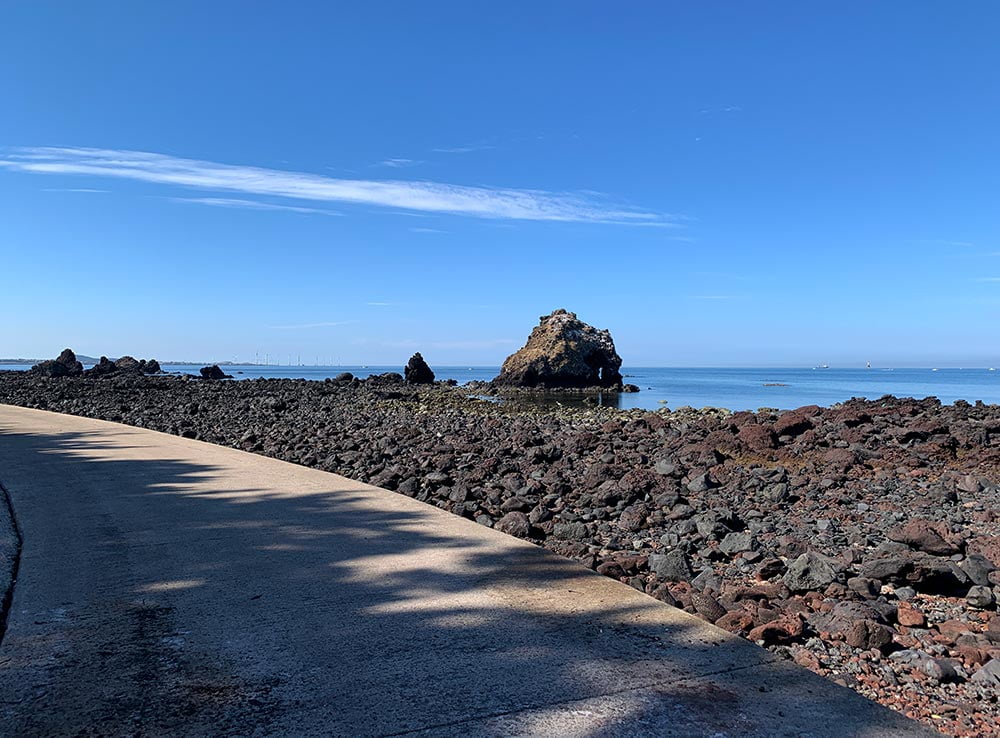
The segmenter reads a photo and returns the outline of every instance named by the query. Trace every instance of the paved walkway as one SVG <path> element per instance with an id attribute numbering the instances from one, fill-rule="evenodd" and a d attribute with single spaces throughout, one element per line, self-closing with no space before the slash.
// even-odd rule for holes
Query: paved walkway
<path id="1" fill-rule="evenodd" d="M 553 554 L 410 499 L 323 472 L 212 445 L 116 424 L 0 405 L 0 482 L 8 492 L 24 538 L 14 596 L 0 653 L 0 733 L 7 735 L 495 735 L 641 736 L 920 735 L 920 726 L 675 609 Z"/>

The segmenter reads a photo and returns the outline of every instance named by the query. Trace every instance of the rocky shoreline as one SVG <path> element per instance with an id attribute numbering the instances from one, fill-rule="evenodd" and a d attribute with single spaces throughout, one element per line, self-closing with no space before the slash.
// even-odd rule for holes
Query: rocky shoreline
<path id="1" fill-rule="evenodd" d="M 339 473 L 399 492 L 536 543 L 715 623 L 860 693 L 955 736 L 991 735 L 1000 720 L 1000 618 L 995 610 L 1000 584 L 1000 407 L 892 398 L 786 412 L 625 411 L 485 402 L 456 386 L 405 384 L 401 375 L 320 382 L 269 379 L 228 382 L 118 372 L 103 376 L 42 376 L 0 371 L 0 402 L 117 421 L 217 443 Z"/>

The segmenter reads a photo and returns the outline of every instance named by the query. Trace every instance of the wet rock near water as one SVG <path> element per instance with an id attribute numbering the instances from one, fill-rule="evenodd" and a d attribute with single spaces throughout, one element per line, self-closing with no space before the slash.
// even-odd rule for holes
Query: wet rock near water
<path id="1" fill-rule="evenodd" d="M 211 380 L 233 379 L 232 375 L 227 374 L 217 365 L 209 365 L 211 366 L 202 367 L 199 371 L 202 379 Z"/>
<path id="2" fill-rule="evenodd" d="M 78 361 L 74 352 L 70 348 L 65 348 L 56 359 L 43 361 L 37 364 L 30 369 L 30 373 L 35 375 L 53 378 L 78 376 L 83 373 L 83 367 L 82 363 Z"/>
<path id="3" fill-rule="evenodd" d="M 122 374 L 151 375 L 161 373 L 161 368 L 156 359 L 138 360 L 130 356 L 124 356 L 113 362 L 103 355 L 97 363 L 83 373 L 88 376 L 103 377 Z"/>
<path id="4" fill-rule="evenodd" d="M 477 400 L 463 388 L 410 384 L 396 372 L 363 380 L 344 375 L 324 382 L 265 379 L 204 383 L 170 376 L 49 377 L 27 372 L 0 374 L 0 401 L 118 421 L 239 448 L 368 481 L 545 547 L 762 645 L 775 653 L 953 735 L 989 735 L 1000 718 L 1000 492 L 1000 407 L 888 397 L 785 412 L 657 411 L 510 406 Z"/>
<path id="5" fill-rule="evenodd" d="M 103 377 L 122 373 L 127 374 L 148 375 L 160 373 L 162 369 L 156 359 L 144 360 L 138 360 L 130 356 L 124 356 L 113 362 L 105 356 L 101 356 L 98 362 L 89 369 L 85 370 L 73 351 L 67 348 L 63 350 L 57 359 L 40 362 L 31 369 L 30 373 L 51 378 L 80 376 L 85 374 L 90 377 Z"/>

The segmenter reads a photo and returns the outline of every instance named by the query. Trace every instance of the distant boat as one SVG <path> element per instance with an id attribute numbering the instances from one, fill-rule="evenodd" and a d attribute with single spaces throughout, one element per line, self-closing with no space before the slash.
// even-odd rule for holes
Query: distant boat
<path id="1" fill-rule="evenodd" d="M 991 368 L 990 366 L 989 371 L 994 372 L 992 371 L 996 371 L 996 369 L 992 367 Z"/>
<path id="2" fill-rule="evenodd" d="M 936 368 L 934 368 L 930 371 L 935 372 L 940 371 Z"/>
<path id="3" fill-rule="evenodd" d="M 828 364 L 822 364 L 817 367 L 814 368 L 821 369 L 828 369 L 830 368 Z"/>
<path id="4" fill-rule="evenodd" d="M 869 369 L 871 368 L 871 363 L 869 360 L 866 364 L 866 368 Z"/>

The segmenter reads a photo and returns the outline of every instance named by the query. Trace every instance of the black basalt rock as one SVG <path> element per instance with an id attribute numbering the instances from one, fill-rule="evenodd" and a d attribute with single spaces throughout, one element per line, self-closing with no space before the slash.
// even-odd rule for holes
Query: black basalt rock
<path id="1" fill-rule="evenodd" d="M 80 376 L 83 372 L 83 364 L 77 360 L 75 354 L 71 349 L 67 348 L 62 351 L 57 359 L 40 362 L 31 368 L 31 373 L 43 376 L 51 377 Z"/>
<path id="2" fill-rule="evenodd" d="M 435 375 L 423 358 L 421 354 L 417 351 L 409 360 L 404 370 L 405 382 L 412 384 L 429 384 L 433 383 L 435 379 Z"/>
<path id="3" fill-rule="evenodd" d="M 202 367 L 200 370 L 201 378 L 209 380 L 214 380 L 231 379 L 233 375 L 229 375 L 222 371 L 218 365 L 212 365 L 210 366 Z"/>

